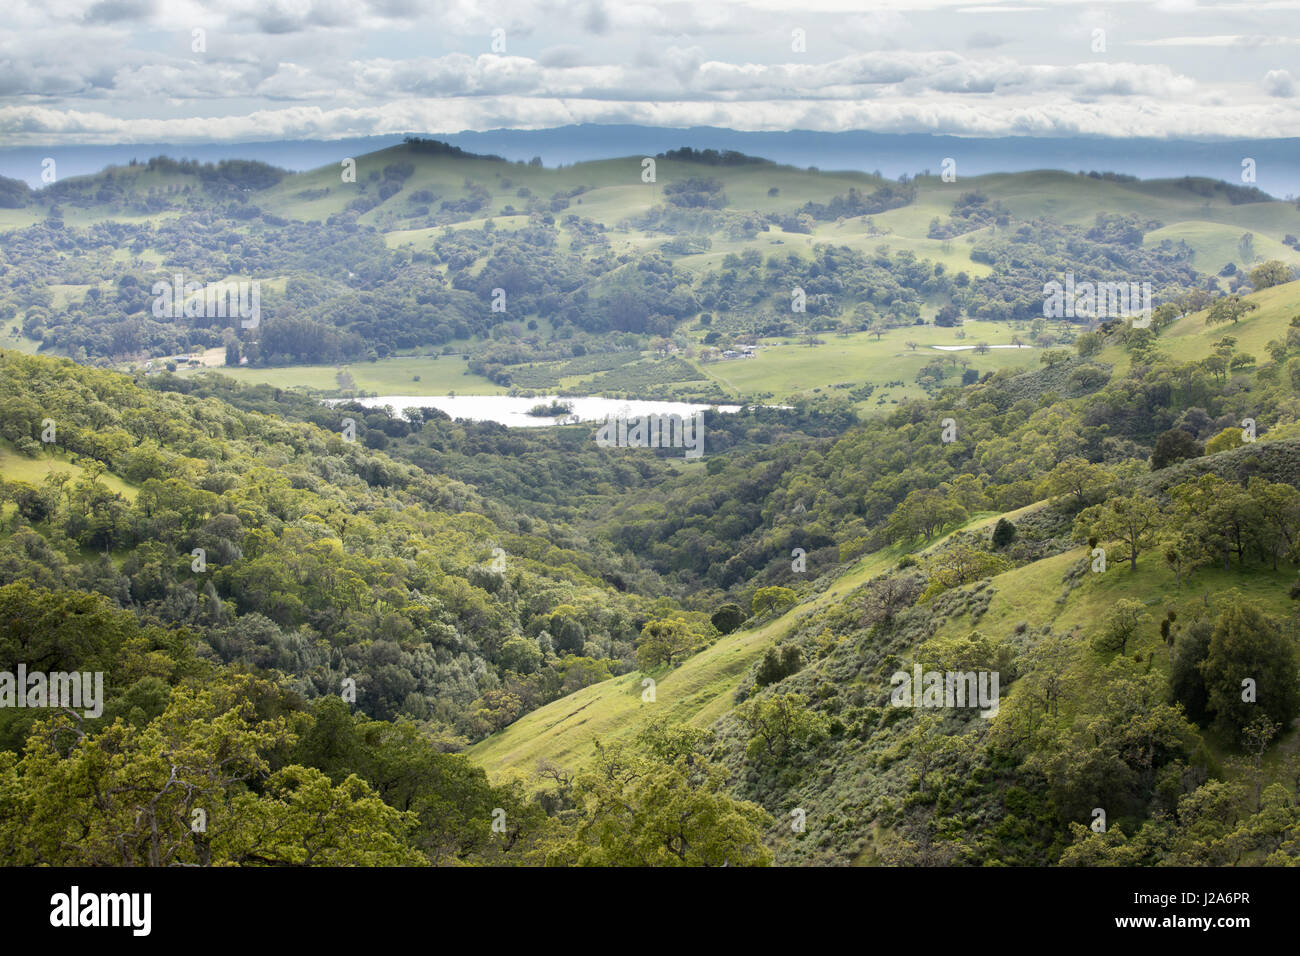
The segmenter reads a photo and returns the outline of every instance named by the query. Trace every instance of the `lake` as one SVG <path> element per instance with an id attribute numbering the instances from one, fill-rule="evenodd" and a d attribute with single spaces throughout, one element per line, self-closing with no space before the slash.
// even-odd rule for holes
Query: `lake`
<path id="1" fill-rule="evenodd" d="M 509 427 L 544 427 L 571 421 L 602 421 L 610 416 L 631 418 L 653 414 L 686 416 L 711 407 L 728 414 L 741 410 L 741 405 L 719 405 L 679 402 L 613 399 L 595 396 L 580 397 L 539 396 L 528 398 L 502 395 L 426 396 L 387 395 L 353 400 L 368 408 L 382 408 L 389 405 L 398 416 L 407 408 L 435 407 L 454 418 L 496 422 Z M 527 412 L 536 405 L 549 405 L 553 400 L 573 404 L 573 414 L 567 417 L 533 416 Z M 337 404 L 344 400 L 330 400 L 328 404 Z"/>

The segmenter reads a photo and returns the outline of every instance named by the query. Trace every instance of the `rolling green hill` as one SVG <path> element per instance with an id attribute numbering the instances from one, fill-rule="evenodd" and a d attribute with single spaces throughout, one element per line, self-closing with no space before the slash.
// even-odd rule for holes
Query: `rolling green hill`
<path id="1" fill-rule="evenodd" d="M 853 403 L 859 413 L 877 414 L 938 386 L 919 382 L 930 345 L 1008 344 L 1041 309 L 1041 284 L 1067 270 L 1100 278 L 1154 279 L 1158 302 L 1174 298 L 1233 263 L 1241 276 L 1260 260 L 1300 264 L 1300 249 L 1283 241 L 1300 232 L 1300 208 L 1208 180 L 1133 181 L 1052 171 L 984 175 L 947 183 L 927 174 L 901 184 L 860 173 L 798 169 L 757 160 L 721 166 L 659 156 L 654 183 L 642 182 L 641 156 L 547 169 L 412 142 L 354 158 L 356 179 L 345 183 L 341 164 L 290 175 L 255 163 L 201 164 L 158 160 L 58 182 L 0 221 L 0 228 L 25 228 L 10 254 L 13 266 L 36 270 L 46 284 L 0 299 L 0 318 L 11 345 L 141 370 L 146 361 L 205 353 L 240 379 L 342 397 L 359 391 L 482 394 L 598 389 L 620 397 L 782 402 L 824 394 L 828 386 L 875 387 Z M 210 281 L 256 278 L 268 320 L 251 331 L 152 319 L 147 291 L 155 280 L 187 268 Z M 565 368 L 574 356 L 640 350 L 646 363 L 585 377 Z M 1032 363 L 1032 352 L 957 356 L 979 375 Z M 653 347 L 670 338 L 693 374 L 653 367 Z M 738 343 L 761 345 L 758 359 L 744 363 L 708 361 Z M 964 336 L 934 326 L 944 309 L 966 313 Z M 426 359 L 438 353 L 466 353 L 468 376 Z M 82 245 L 71 260 L 49 259 L 70 234 Z M 814 299 L 802 314 L 789 306 L 796 285 Z M 965 221 L 953 215 L 974 198 L 987 213 Z M 512 297 L 504 314 L 489 300 L 498 286 Z M 1126 219 L 1131 231 L 1102 229 L 1102 220 Z M 810 335 L 828 342 L 808 350 L 795 346 Z M 1072 329 L 1047 333 L 1068 347 Z M 60 221 L 69 232 L 54 236 L 44 224 Z M 221 223 L 215 233 L 195 216 Z"/>

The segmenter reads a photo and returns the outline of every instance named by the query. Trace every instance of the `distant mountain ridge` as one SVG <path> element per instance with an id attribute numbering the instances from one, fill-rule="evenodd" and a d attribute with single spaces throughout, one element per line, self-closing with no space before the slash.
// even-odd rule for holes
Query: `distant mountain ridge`
<path id="1" fill-rule="evenodd" d="M 1240 183 L 1245 160 L 1254 160 L 1255 185 L 1277 198 L 1300 194 L 1300 139 L 1194 141 L 1190 140 L 1013 137 L 971 138 L 931 134 L 889 134 L 869 132 L 741 131 L 712 127 L 680 128 L 587 124 L 537 130 L 506 129 L 448 134 L 411 131 L 475 153 L 495 153 L 513 161 L 540 156 L 546 166 L 640 154 L 650 155 L 682 147 L 737 151 L 789 165 L 880 172 L 891 178 L 926 170 L 938 173 L 945 158 L 955 159 L 957 177 L 1041 169 L 1116 171 L 1145 178 L 1176 178 L 1191 174 Z M 40 187 L 43 159 L 55 158 L 59 178 L 98 172 L 106 166 L 163 155 L 211 162 L 233 158 L 257 160 L 298 172 L 398 144 L 408 133 L 343 139 L 231 143 L 88 145 L 0 148 L 0 174 Z"/>

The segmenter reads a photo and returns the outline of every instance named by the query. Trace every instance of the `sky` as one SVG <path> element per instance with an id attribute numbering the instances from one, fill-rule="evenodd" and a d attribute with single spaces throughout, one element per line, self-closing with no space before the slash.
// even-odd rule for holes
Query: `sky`
<path id="1" fill-rule="evenodd" d="M 1190 138 L 1300 137 L 1300 0 L 1130 0 L 1103 4 L 1070 0 L 705 0 L 687 3 L 590 0 L 6 0 L 0 11 L 0 146 L 82 143 L 228 142 L 563 126 L 575 123 L 624 123 L 672 127 L 713 126 L 744 130 L 926 132 L 973 136 L 1019 135 Z"/>

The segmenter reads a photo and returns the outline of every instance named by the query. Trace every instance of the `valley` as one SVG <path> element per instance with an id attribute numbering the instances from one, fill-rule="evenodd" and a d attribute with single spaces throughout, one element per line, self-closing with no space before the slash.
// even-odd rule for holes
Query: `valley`
<path id="1" fill-rule="evenodd" d="M 469 153 L 429 137 L 295 173 L 252 161 L 149 158 L 33 189 L 5 180 L 0 250 L 0 670 L 36 655 L 54 671 L 104 672 L 107 704 L 95 718 L 0 709 L 0 854 L 19 865 L 132 865 L 158 858 L 237 865 L 801 865 L 992 866 L 1293 864 L 1297 858 L 1300 694 L 1300 208 L 1243 183 L 1049 170 L 964 177 L 824 171 L 689 147 L 553 167 Z M 258 282 L 259 321 L 154 309 L 155 284 L 181 272 L 199 282 Z M 1048 284 L 1070 273 L 1081 282 L 1150 284 L 1150 314 L 1045 313 Z M 894 707 L 892 686 L 917 670 L 997 679 L 997 716 L 932 701 Z M 668 408 L 700 413 L 705 446 L 602 441 L 595 418 Z M 146 816 L 125 796 L 139 791 L 160 794 Z M 193 838 L 193 810 L 207 812 L 211 836 Z M 173 765 L 196 784 L 169 789 Z"/>

